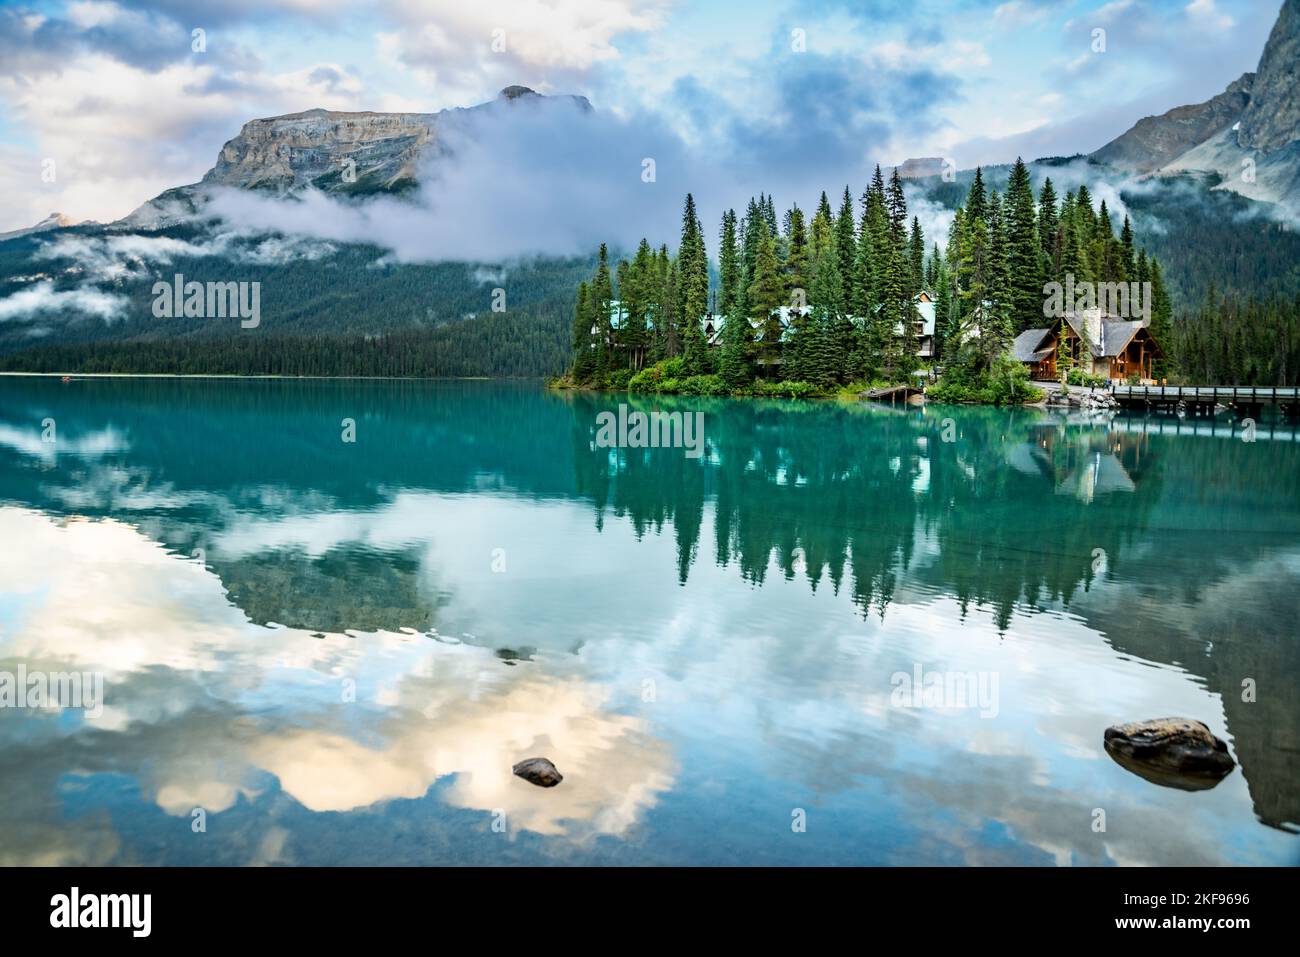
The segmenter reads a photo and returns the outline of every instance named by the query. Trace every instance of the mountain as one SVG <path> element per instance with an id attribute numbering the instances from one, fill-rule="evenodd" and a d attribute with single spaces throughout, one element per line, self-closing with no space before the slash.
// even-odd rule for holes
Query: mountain
<path id="1" fill-rule="evenodd" d="M 48 230 L 66 227 L 74 225 L 74 220 L 58 212 L 53 212 L 33 226 L 6 232 L 0 232 L 0 241 L 11 239 Z"/>
<path id="2" fill-rule="evenodd" d="M 1260 201 L 1280 204 L 1293 212 L 1300 211 L 1300 60 L 1300 0 L 1285 0 L 1254 73 L 1246 73 L 1223 92 L 1205 103 L 1175 108 L 1158 117 L 1145 117 L 1126 132 L 1090 155 L 1093 160 L 1132 172 L 1163 176 L 1190 173 L 1208 174 L 1223 188 Z"/>
<path id="3" fill-rule="evenodd" d="M 1250 102 L 1242 117 L 1237 139 L 1242 148 L 1268 152 L 1280 149 L 1296 141 L 1300 130 L 1300 0 L 1286 0 L 1267 42 L 1260 63 Z"/>
<path id="4" fill-rule="evenodd" d="M 437 176 L 437 163 L 470 135 L 473 119 L 546 101 L 592 110 L 585 97 L 545 97 L 524 86 L 509 86 L 487 104 L 432 113 L 337 112 L 318 109 L 250 121 L 220 149 L 215 163 L 199 182 L 167 190 L 116 223 L 74 226 L 54 215 L 34 230 L 20 230 L 0 242 L 0 365 L 25 369 L 57 368 L 110 371 L 276 371 L 288 374 L 336 374 L 536 376 L 561 372 L 568 362 L 574 288 L 594 270 L 594 254 L 543 256 L 507 265 L 461 261 L 395 262 L 389 249 L 360 242 L 315 240 L 295 234 L 229 228 L 225 222 L 195 216 L 219 187 L 290 197 L 310 189 L 363 202 L 367 196 L 401 194 L 424 176 Z M 258 290 L 257 334 L 249 334 L 227 311 L 161 318 L 154 314 L 156 282 L 171 282 L 177 274 L 193 284 L 224 284 L 232 280 Z M 493 290 L 509 284 L 509 309 L 496 310 Z"/>
<path id="5" fill-rule="evenodd" d="M 908 158 L 900 165 L 895 167 L 901 179 L 923 179 L 944 174 L 945 160 L 941 157 Z"/>
<path id="6" fill-rule="evenodd" d="M 120 224 L 138 228 L 155 228 L 179 222 L 198 211 L 214 186 L 262 190 L 282 195 L 311 188 L 334 194 L 361 196 L 379 193 L 399 193 L 417 186 L 420 165 L 447 152 L 442 138 L 447 126 L 481 114 L 508 108 L 522 100 L 545 99 L 570 101 L 586 112 L 592 107 L 583 96 L 546 97 L 526 87 L 517 85 L 504 88 L 495 100 L 469 108 L 458 108 L 429 113 L 342 112 L 319 109 L 249 121 L 219 152 L 216 164 L 197 183 L 170 189 L 142 205 L 122 220 Z"/>
<path id="7" fill-rule="evenodd" d="M 1224 92 L 1201 104 L 1177 107 L 1159 116 L 1143 118 L 1125 133 L 1091 154 L 1094 159 L 1117 166 L 1144 173 L 1159 169 L 1189 150 L 1237 122 L 1250 103 L 1250 94 L 1256 74 L 1247 73 L 1231 84 Z"/>

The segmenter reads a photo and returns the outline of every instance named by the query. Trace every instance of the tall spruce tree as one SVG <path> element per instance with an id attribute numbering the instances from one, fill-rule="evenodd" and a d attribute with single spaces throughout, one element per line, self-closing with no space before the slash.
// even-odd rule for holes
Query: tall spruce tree
<path id="1" fill-rule="evenodd" d="M 924 238 L 918 217 L 913 215 L 909 243 L 910 273 L 910 292 L 914 296 L 926 286 L 925 275 L 925 257 Z"/>
<path id="2" fill-rule="evenodd" d="M 743 262 L 738 244 L 736 212 L 730 209 L 723 214 L 721 229 L 719 253 L 720 291 L 720 312 L 724 315 L 730 315 L 733 309 L 740 305 Z"/>
<path id="3" fill-rule="evenodd" d="M 988 305 L 981 323 L 981 348 L 987 365 L 1006 352 L 1015 333 L 1013 289 L 1010 262 L 1006 204 L 997 192 L 992 192 L 988 204 L 989 226 L 989 292 Z"/>
<path id="4" fill-rule="evenodd" d="M 811 262 L 815 262 L 826 249 L 830 247 L 834 231 L 834 216 L 826 193 L 823 189 L 821 194 L 817 209 L 812 221 L 810 230 L 811 252 Z"/>
<path id="5" fill-rule="evenodd" d="M 573 377 L 577 382 L 582 383 L 590 380 L 596 369 L 596 358 L 592 333 L 593 317 L 590 305 L 588 283 L 584 281 L 579 284 L 575 309 L 573 329 L 573 346 L 574 352 Z"/>
<path id="6" fill-rule="evenodd" d="M 811 280 L 810 271 L 811 254 L 803 211 L 795 203 L 788 212 L 789 228 L 787 235 L 787 252 L 785 264 L 785 270 L 787 293 L 787 302 L 793 302 L 798 292 L 806 301 L 808 286 Z"/>
<path id="7" fill-rule="evenodd" d="M 812 309 L 809 338 L 801 351 L 801 377 L 805 380 L 821 386 L 828 386 L 840 378 L 850 378 L 853 347 L 853 327 L 848 318 L 837 252 L 834 248 L 824 251 L 815 266 L 815 273 L 810 294 Z"/>
<path id="8" fill-rule="evenodd" d="M 599 249 L 599 256 L 597 270 L 589 294 L 589 302 L 594 315 L 594 324 L 596 328 L 596 374 L 602 376 L 612 368 L 611 346 L 613 338 L 611 319 L 613 296 L 613 286 L 609 262 L 607 245 L 602 243 Z"/>
<path id="9" fill-rule="evenodd" d="M 1013 332 L 1017 333 L 1027 329 L 1041 327 L 1043 315 L 1043 292 L 1042 255 L 1037 229 L 1035 202 L 1030 174 L 1022 159 L 1018 158 L 1009 176 L 1007 193 L 1003 211 L 1006 234 L 1006 252 L 1010 283 L 1009 304 Z"/>
<path id="10" fill-rule="evenodd" d="M 1058 229 L 1059 224 L 1056 193 L 1050 177 L 1044 179 L 1039 198 L 1038 227 L 1039 240 L 1043 262 L 1044 281 L 1051 280 L 1060 281 L 1060 255 Z"/>
<path id="11" fill-rule="evenodd" d="M 856 264 L 858 250 L 856 236 L 856 222 L 852 197 L 848 186 L 846 184 L 835 225 L 834 242 L 842 284 L 844 301 L 850 310 L 854 309 L 859 297 Z"/>
<path id="12" fill-rule="evenodd" d="M 755 274 L 748 291 L 751 316 L 758 321 L 762 339 L 756 350 L 758 357 L 768 363 L 775 363 L 779 358 L 781 327 L 778 311 L 785 298 L 785 286 L 776 252 L 775 237 L 769 232 L 763 229 L 755 262 Z"/>

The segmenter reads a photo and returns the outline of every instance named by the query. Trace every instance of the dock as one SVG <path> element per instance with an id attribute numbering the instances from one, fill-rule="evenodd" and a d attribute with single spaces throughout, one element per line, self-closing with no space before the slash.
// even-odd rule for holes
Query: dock
<path id="1" fill-rule="evenodd" d="M 1293 387 L 1245 386 L 1134 386 L 1117 384 L 1110 389 L 1110 393 L 1121 406 L 1152 411 L 1175 412 L 1181 409 L 1191 416 L 1212 416 L 1219 405 L 1231 408 L 1243 416 L 1258 417 L 1266 404 L 1279 408 L 1292 422 L 1300 418 L 1300 389 Z"/>
<path id="2" fill-rule="evenodd" d="M 870 389 L 858 394 L 860 398 L 878 401 L 888 401 L 891 405 L 900 401 L 905 402 L 914 395 L 921 395 L 924 391 L 918 387 L 906 385 L 897 385 Z"/>

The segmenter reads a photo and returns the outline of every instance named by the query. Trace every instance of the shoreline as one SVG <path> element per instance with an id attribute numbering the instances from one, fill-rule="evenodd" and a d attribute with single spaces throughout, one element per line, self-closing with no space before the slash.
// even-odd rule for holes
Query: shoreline
<path id="1" fill-rule="evenodd" d="M 196 379 L 275 380 L 354 380 L 409 381 L 545 381 L 545 377 L 444 376 L 435 377 L 292 375 L 273 374 L 261 375 L 204 373 L 112 373 L 90 372 L 38 372 L 0 371 L 0 377 L 43 377 L 75 380 L 97 378 L 141 378 Z"/>

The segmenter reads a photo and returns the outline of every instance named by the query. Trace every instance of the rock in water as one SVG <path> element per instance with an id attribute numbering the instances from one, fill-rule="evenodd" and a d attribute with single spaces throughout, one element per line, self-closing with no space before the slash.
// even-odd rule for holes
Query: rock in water
<path id="1" fill-rule="evenodd" d="M 554 787 L 562 781 L 563 777 L 551 761 L 541 757 L 533 757 L 520 762 L 513 766 L 513 773 L 540 787 Z"/>
<path id="2" fill-rule="evenodd" d="M 1236 766 L 1228 752 L 1226 743 L 1214 736 L 1206 725 L 1198 721 L 1176 717 L 1129 723 L 1107 728 L 1104 734 L 1104 746 L 1113 759 L 1126 769 L 1158 785 L 1186 790 L 1200 790 L 1212 788 Z"/>

